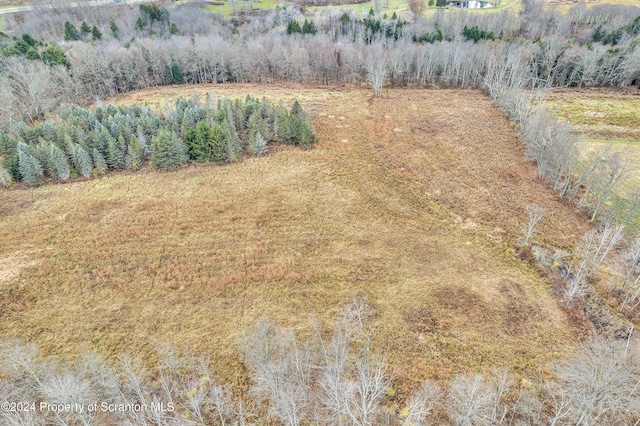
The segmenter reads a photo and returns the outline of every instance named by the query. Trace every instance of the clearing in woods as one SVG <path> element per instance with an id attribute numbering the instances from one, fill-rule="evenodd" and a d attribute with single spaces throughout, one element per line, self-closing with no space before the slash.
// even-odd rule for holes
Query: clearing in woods
<path id="1" fill-rule="evenodd" d="M 136 92 L 111 100 L 119 104 L 138 102 L 161 103 L 176 96 L 203 95 L 210 91 L 230 97 L 263 96 L 290 104 L 296 98 L 311 116 L 319 138 L 316 148 L 307 151 L 281 146 L 262 158 L 248 158 L 230 165 L 194 165 L 164 174 L 152 169 L 24 190 L 0 191 L 0 258 L 8 267 L 0 276 L 0 335 L 36 341 L 46 354 L 69 360 L 83 348 L 94 348 L 110 356 L 126 352 L 142 355 L 151 363 L 156 345 L 167 343 L 210 355 L 220 378 L 238 383 L 245 380 L 237 351 L 239 338 L 250 325 L 264 315 L 307 336 L 312 315 L 329 328 L 356 293 L 366 292 L 376 309 L 374 347 L 386 352 L 403 388 L 414 386 L 421 378 L 445 379 L 456 373 L 506 366 L 522 378 L 538 374 L 543 364 L 570 351 L 579 338 L 542 279 L 509 252 L 525 219 L 524 206 L 543 203 L 549 212 L 535 243 L 571 249 L 589 226 L 581 213 L 565 205 L 537 177 L 535 167 L 526 161 L 515 130 L 480 91 L 394 89 L 375 99 L 369 90 L 247 85 L 176 86 Z"/>

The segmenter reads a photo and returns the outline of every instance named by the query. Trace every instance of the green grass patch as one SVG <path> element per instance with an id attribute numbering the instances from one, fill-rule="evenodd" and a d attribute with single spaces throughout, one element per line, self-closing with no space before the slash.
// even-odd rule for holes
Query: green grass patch
<path id="1" fill-rule="evenodd" d="M 615 152 L 622 152 L 625 158 L 629 160 L 633 169 L 631 175 L 621 187 L 611 203 L 613 206 L 628 203 L 628 198 L 631 193 L 636 192 L 640 184 L 640 98 L 632 92 L 624 92 L 612 90 L 604 91 L 575 90 L 552 93 L 547 98 L 547 108 L 562 121 L 573 125 L 577 130 L 585 135 L 584 144 L 584 152 L 599 151 L 608 148 Z M 635 218 L 634 222 L 640 222 L 640 218 Z"/>

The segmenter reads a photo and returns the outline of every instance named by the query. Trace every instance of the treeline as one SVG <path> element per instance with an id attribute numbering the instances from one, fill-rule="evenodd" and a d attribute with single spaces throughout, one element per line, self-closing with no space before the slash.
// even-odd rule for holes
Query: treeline
<path id="1" fill-rule="evenodd" d="M 282 143 L 309 148 L 315 142 L 315 135 L 307 115 L 296 100 L 289 113 L 281 104 L 275 106 L 265 98 L 259 100 L 248 96 L 243 100 L 218 99 L 217 104 L 212 96 L 208 96 L 205 105 L 200 105 L 198 98 L 179 99 L 162 114 L 140 105 L 124 106 L 99 106 L 92 110 L 73 105 L 61 105 L 57 120 L 29 125 L 23 122 L 12 122 L 7 133 L 0 131 L 0 183 L 5 185 L 13 181 L 21 181 L 33 186 L 48 181 L 100 175 L 112 170 L 138 169 L 147 161 L 161 169 L 173 169 L 188 161 L 221 163 L 235 161 L 245 152 L 251 155 L 264 155 L 269 144 Z"/>
<path id="2" fill-rule="evenodd" d="M 6 128 L 10 119 L 27 121 L 42 120 L 46 112 L 54 110 L 61 103 L 81 104 L 111 97 L 121 93 L 160 85 L 241 82 L 267 83 L 288 81 L 323 84 L 358 84 L 370 81 L 377 94 L 385 84 L 402 85 L 458 87 L 481 87 L 493 63 L 513 56 L 524 64 L 520 78 L 528 88 L 567 86 L 607 86 L 624 87 L 640 84 L 640 44 L 636 29 L 637 19 L 594 7 L 565 17 L 539 12 L 561 27 L 554 30 L 546 23 L 532 18 L 524 28 L 514 27 L 519 21 L 510 14 L 479 14 L 448 13 L 410 23 L 396 17 L 338 12 L 325 12 L 305 21 L 296 18 L 295 12 L 280 8 L 234 32 L 229 23 L 202 22 L 203 16 L 194 17 L 194 25 L 179 26 L 179 35 L 173 35 L 169 25 L 163 36 L 149 36 L 149 31 L 168 25 L 161 9 L 157 18 L 151 13 L 136 26 L 136 20 L 119 22 L 117 31 L 105 30 L 108 34 L 103 41 L 74 42 L 62 48 L 32 46 L 34 39 L 26 34 L 9 43 L 8 52 L 20 52 L 0 58 L 0 127 Z M 594 41 L 594 34 L 599 27 L 602 34 L 624 28 L 615 46 Z M 184 9 L 171 10 L 171 19 L 179 19 Z M 44 49 L 55 49 L 55 55 L 45 54 Z M 28 60 L 39 56 L 45 60 Z"/>
<path id="3" fill-rule="evenodd" d="M 4 406 L 0 413 L 2 424 L 21 425 L 64 424 L 250 425 L 254 424 L 313 425 L 412 425 L 455 424 L 463 426 L 516 425 L 591 425 L 605 424 L 633 425 L 640 419 L 640 397 L 635 389 L 640 378 L 640 367 L 636 358 L 619 342 L 600 340 L 578 347 L 575 353 L 556 362 L 532 382 L 518 381 L 506 369 L 496 369 L 483 375 L 476 373 L 460 374 L 447 383 L 422 382 L 411 395 L 397 396 L 393 372 L 379 349 L 371 344 L 374 332 L 369 319 L 375 312 L 361 296 L 345 307 L 331 334 L 313 325 L 313 338 L 303 341 L 291 331 L 263 318 L 246 331 L 239 348 L 243 366 L 248 374 L 248 392 L 219 382 L 208 358 L 190 353 L 180 353 L 165 345 L 158 349 L 156 366 L 149 368 L 138 358 L 123 354 L 113 363 L 94 353 L 81 353 L 73 364 L 61 366 L 41 357 L 36 346 L 7 339 L 0 344 L 0 388 L 5 399 L 16 404 Z M 61 403 L 85 409 L 60 408 Z M 96 410 L 87 408 L 97 402 Z"/>

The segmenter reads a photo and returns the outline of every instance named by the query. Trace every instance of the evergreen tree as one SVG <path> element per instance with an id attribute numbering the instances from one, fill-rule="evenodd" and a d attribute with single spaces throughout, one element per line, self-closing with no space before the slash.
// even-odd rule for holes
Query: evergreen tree
<path id="1" fill-rule="evenodd" d="M 302 30 L 297 20 L 290 20 L 287 25 L 287 34 L 292 35 L 290 34 L 297 33 L 301 33 Z"/>
<path id="2" fill-rule="evenodd" d="M 73 24 L 68 21 L 66 21 L 64 25 L 64 40 L 67 41 L 72 41 L 79 40 L 80 36 L 80 35 L 77 29 Z"/>
<path id="3" fill-rule="evenodd" d="M 18 145 L 18 164 L 21 177 L 23 181 L 31 185 L 37 185 L 44 174 L 42 167 L 36 158 L 31 154 L 28 146 L 21 141 Z"/>
<path id="4" fill-rule="evenodd" d="M 96 121 L 93 134 L 93 146 L 98 149 L 102 153 L 107 153 L 109 144 L 112 139 L 113 139 L 106 127 Z"/>
<path id="5" fill-rule="evenodd" d="M 95 26 L 94 25 L 91 31 L 91 32 L 93 40 L 101 40 L 102 38 L 102 32 Z"/>
<path id="6" fill-rule="evenodd" d="M 178 62 L 172 59 L 171 64 L 171 74 L 172 84 L 182 84 L 184 83 L 184 79 L 182 71 L 180 66 Z"/>
<path id="7" fill-rule="evenodd" d="M 81 26 L 80 30 L 83 35 L 86 35 L 90 33 L 91 32 L 91 28 L 84 20 L 81 25 Z"/>
<path id="8" fill-rule="evenodd" d="M 30 145 L 30 152 L 36 159 L 41 166 L 45 174 L 51 177 L 55 177 L 55 170 L 53 169 L 50 157 L 50 147 L 48 142 L 41 138 L 39 138 L 39 143 L 34 145 Z"/>
<path id="9" fill-rule="evenodd" d="M 256 109 L 252 113 L 249 118 L 249 139 L 253 138 L 258 133 L 262 134 L 261 135 L 266 141 L 271 140 L 272 136 L 269 126 L 263 118 L 262 114 L 260 110 Z"/>
<path id="10" fill-rule="evenodd" d="M 171 134 L 174 144 L 180 163 L 183 164 L 189 161 L 188 149 L 181 138 L 180 138 L 174 133 Z"/>
<path id="11" fill-rule="evenodd" d="M 226 161 L 232 162 L 238 159 L 242 149 L 238 141 L 238 138 L 234 131 L 235 127 L 232 123 L 225 120 L 222 124 L 223 136 L 225 143 L 225 151 L 224 156 Z"/>
<path id="12" fill-rule="evenodd" d="M 265 154 L 267 150 L 266 145 L 267 145 L 266 141 L 260 132 L 255 132 L 254 134 L 250 135 L 249 142 L 248 150 L 250 154 L 260 156 Z"/>
<path id="13" fill-rule="evenodd" d="M 109 31 L 110 29 L 110 33 L 115 39 L 119 39 L 120 37 L 120 32 L 119 28 L 114 21 L 110 21 L 110 26 Z"/>
<path id="14" fill-rule="evenodd" d="M 125 164 L 124 160 L 125 154 L 124 138 L 120 135 L 119 140 L 115 140 L 114 138 L 110 138 L 108 145 L 107 154 L 107 163 L 110 169 L 117 170 L 125 168 Z"/>
<path id="15" fill-rule="evenodd" d="M 291 110 L 290 115 L 295 116 L 301 120 L 305 120 L 307 119 L 307 115 L 304 111 L 300 105 L 296 99 L 293 104 Z"/>
<path id="16" fill-rule="evenodd" d="M 52 169 L 54 172 L 52 177 L 55 179 L 68 180 L 70 176 L 70 169 L 68 161 L 66 156 L 64 152 L 58 147 L 54 144 L 51 144 L 50 149 L 50 161 Z"/>
<path id="17" fill-rule="evenodd" d="M 91 175 L 93 167 L 91 158 L 87 152 L 83 147 L 79 145 L 74 145 L 72 152 L 72 159 L 74 166 L 76 170 L 81 176 L 86 177 L 92 176 Z"/>
<path id="18" fill-rule="evenodd" d="M 180 31 L 176 25 L 175 23 L 172 23 L 170 27 L 170 34 L 173 35 L 180 35 Z"/>
<path id="19" fill-rule="evenodd" d="M 41 53 L 41 57 L 43 61 L 47 64 L 52 66 L 57 65 L 64 65 L 68 68 L 70 67 L 70 63 L 62 50 L 55 42 L 52 42 L 44 48 Z"/>
<path id="20" fill-rule="evenodd" d="M 57 136 L 57 131 L 55 127 L 50 123 L 49 122 L 45 122 L 42 126 L 42 135 L 45 140 L 49 141 L 53 141 Z"/>
<path id="21" fill-rule="evenodd" d="M 302 27 L 302 33 L 305 34 L 315 34 L 317 33 L 317 29 L 314 23 L 305 19 L 305 20 Z"/>
<path id="22" fill-rule="evenodd" d="M 144 20 L 140 15 L 137 20 L 135 25 L 135 29 L 139 31 L 143 31 L 146 28 L 147 24 L 146 20 Z"/>
<path id="23" fill-rule="evenodd" d="M 297 134 L 296 139 L 296 144 L 305 149 L 309 148 L 315 143 L 316 137 L 313 131 L 311 124 L 308 119 L 303 121 L 302 121 Z"/>
<path id="24" fill-rule="evenodd" d="M 143 128 L 139 125 L 138 124 L 137 131 L 137 137 L 141 147 L 142 153 L 142 157 L 143 159 L 151 155 L 151 148 L 148 143 L 147 140 L 148 140 L 146 135 L 142 129 Z"/>
<path id="25" fill-rule="evenodd" d="M 94 167 L 98 175 L 101 175 L 107 172 L 107 163 L 104 157 L 98 149 L 94 148 L 93 153 L 93 157 Z"/>
<path id="26" fill-rule="evenodd" d="M 197 124 L 195 129 L 191 129 L 187 132 L 187 136 L 185 138 L 185 143 L 187 146 L 190 158 L 197 162 L 214 161 L 210 144 L 210 134 L 209 136 L 210 129 L 208 125 L 203 121 Z"/>
<path id="27" fill-rule="evenodd" d="M 30 46 L 33 47 L 37 47 L 40 43 L 29 35 L 30 34 L 24 33 L 21 38 L 22 40 Z"/>
<path id="28" fill-rule="evenodd" d="M 226 142 L 224 133 L 222 128 L 219 123 L 215 123 L 209 130 L 208 135 L 208 144 L 210 151 L 210 157 L 211 161 L 217 162 L 221 162 L 226 160 Z"/>
<path id="29" fill-rule="evenodd" d="M 2 158 L 2 165 L 6 168 L 10 170 L 14 159 L 17 158 L 17 150 L 18 140 L 10 137 L 0 130 L 0 158 Z"/>
<path id="30" fill-rule="evenodd" d="M 153 141 L 153 145 L 152 164 L 156 167 L 163 170 L 170 170 L 178 167 L 182 164 L 181 154 L 171 132 L 164 128 L 159 130 Z"/>
<path id="31" fill-rule="evenodd" d="M 142 147 L 137 137 L 133 135 L 130 140 L 125 161 L 127 169 L 138 169 L 142 164 Z"/>
<path id="32" fill-rule="evenodd" d="M 294 115 L 283 116 L 278 126 L 278 135 L 282 141 L 286 144 L 295 144 L 301 123 L 300 119 Z"/>

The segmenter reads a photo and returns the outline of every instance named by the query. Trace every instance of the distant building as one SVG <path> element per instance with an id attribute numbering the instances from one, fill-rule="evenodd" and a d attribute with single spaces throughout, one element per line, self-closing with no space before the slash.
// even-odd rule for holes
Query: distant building
<path id="1" fill-rule="evenodd" d="M 483 1 L 469 0 L 471 1 L 448 1 L 447 5 L 450 7 L 467 8 L 489 8 L 493 7 L 493 4 Z"/>

